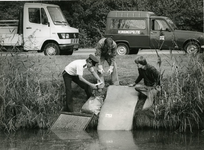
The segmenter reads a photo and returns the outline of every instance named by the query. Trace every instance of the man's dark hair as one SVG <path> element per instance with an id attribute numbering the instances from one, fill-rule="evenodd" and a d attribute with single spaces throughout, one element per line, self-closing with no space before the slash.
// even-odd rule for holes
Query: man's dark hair
<path id="1" fill-rule="evenodd" d="M 147 65 L 147 63 L 146 59 L 142 56 L 141 56 L 137 58 L 136 57 L 135 62 L 136 64 Z"/>
<path id="2" fill-rule="evenodd" d="M 94 66 L 98 63 L 94 61 L 88 58 L 90 60 L 91 60 L 91 61 L 93 65 Z"/>
<path id="3" fill-rule="evenodd" d="M 111 47 L 113 43 L 113 39 L 109 37 L 110 38 L 106 38 L 104 42 L 104 45 L 108 46 L 106 47 Z"/>

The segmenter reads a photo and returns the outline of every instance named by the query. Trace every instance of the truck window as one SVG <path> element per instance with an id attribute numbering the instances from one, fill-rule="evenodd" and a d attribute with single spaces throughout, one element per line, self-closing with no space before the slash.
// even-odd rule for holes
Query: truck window
<path id="1" fill-rule="evenodd" d="M 45 8 L 41 8 L 41 20 L 42 24 L 47 24 L 48 23 L 48 19 L 44 9 Z"/>
<path id="2" fill-rule="evenodd" d="M 29 13 L 29 20 L 31 23 L 35 23 L 39 24 L 40 22 L 40 9 L 38 8 L 30 8 L 28 9 Z"/>
<path id="3" fill-rule="evenodd" d="M 152 21 L 152 30 L 158 30 L 156 31 L 161 30 L 165 31 L 169 29 L 169 27 L 167 23 L 163 20 L 158 20 L 160 19 L 156 20 L 157 19 L 153 20 Z"/>
<path id="4" fill-rule="evenodd" d="M 110 28 L 111 29 L 145 29 L 146 27 L 145 20 L 138 20 L 122 19 L 111 19 Z"/>
<path id="5" fill-rule="evenodd" d="M 52 22 L 53 20 L 54 24 L 58 25 L 56 24 L 64 24 L 68 25 L 68 24 L 61 11 L 59 7 L 48 7 L 48 11 L 52 19 Z"/>

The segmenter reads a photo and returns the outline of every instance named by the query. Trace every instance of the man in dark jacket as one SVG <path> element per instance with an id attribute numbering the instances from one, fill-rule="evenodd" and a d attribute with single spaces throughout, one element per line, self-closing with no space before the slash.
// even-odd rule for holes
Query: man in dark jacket
<path id="1" fill-rule="evenodd" d="M 146 109 L 152 106 L 154 99 L 154 98 L 160 89 L 160 74 L 155 67 L 148 64 L 146 60 L 143 56 L 139 56 L 141 57 L 136 58 L 135 63 L 137 64 L 139 75 L 135 81 L 135 83 L 133 84 L 128 85 L 130 86 L 134 86 L 136 91 L 137 91 L 146 95 L 147 97 L 147 98 L 144 105 L 143 104 L 143 109 Z M 143 78 L 144 82 L 144 85 L 138 84 Z"/>

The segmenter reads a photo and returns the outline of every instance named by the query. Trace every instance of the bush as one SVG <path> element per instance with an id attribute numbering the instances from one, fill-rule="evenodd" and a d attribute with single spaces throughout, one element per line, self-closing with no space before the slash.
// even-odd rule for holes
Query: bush
<path id="1" fill-rule="evenodd" d="M 20 128 L 46 128 L 50 127 L 53 122 L 53 115 L 58 113 L 61 109 L 64 89 L 63 82 L 59 82 L 59 81 L 53 78 L 45 80 L 41 77 L 44 76 L 38 72 L 41 72 L 41 68 L 24 67 L 27 65 L 16 55 L 12 57 L 4 57 L 4 64 L 2 64 L 1 69 L 2 71 L 0 75 L 1 79 L 0 81 L 1 91 L 0 95 L 4 98 L 4 109 L 1 116 L 0 124 L 0 128 L 9 131 L 14 131 Z M 44 80 L 42 83 L 42 79 Z M 3 59 L 3 57 L 0 58 Z"/>
<path id="2" fill-rule="evenodd" d="M 136 127 L 144 127 L 144 126 L 152 128 L 176 130 L 180 132 L 186 132 L 188 131 L 193 132 L 194 129 L 203 129 L 204 101 L 204 58 L 202 54 L 197 56 L 189 56 L 188 61 L 186 65 L 181 65 L 176 62 L 176 59 L 172 65 L 173 74 L 162 80 L 163 87 L 161 94 L 156 101 L 154 106 L 146 112 L 147 111 L 140 111 L 136 114 L 135 119 L 136 119 L 135 123 Z"/>
<path id="3" fill-rule="evenodd" d="M 49 128 L 57 118 L 64 104 L 65 94 L 63 79 L 61 74 L 65 66 L 70 62 L 76 59 L 82 59 L 88 56 L 74 56 L 70 57 L 64 56 L 57 56 L 53 57 L 43 56 L 36 56 L 18 55 L 18 53 L 11 53 L 11 56 L 1 56 L 0 63 L 0 129 L 8 131 L 15 131 L 22 128 Z M 166 129 L 177 130 L 183 132 L 191 131 L 204 128 L 203 124 L 204 96 L 204 84 L 203 80 L 204 66 L 204 56 L 199 54 L 200 57 L 188 57 L 188 55 L 176 55 L 169 57 L 161 56 L 162 60 L 160 69 L 162 73 L 164 69 L 164 75 L 162 79 L 162 92 L 151 109 L 145 111 L 145 112 L 139 109 L 134 118 L 135 118 L 134 127 L 149 127 L 157 129 Z M 116 60 L 118 68 L 119 79 L 124 86 L 135 81 L 138 73 L 134 61 L 136 55 L 128 55 L 123 57 L 117 56 Z M 86 101 L 85 96 L 85 92 L 79 87 L 73 84 L 74 110 L 78 112 Z M 156 66 L 157 54 L 148 56 L 147 57 L 148 62 L 155 66 Z M 98 120 L 98 117 L 95 116 L 89 127 L 96 129 Z M 85 78 L 93 83 L 96 82 L 88 72 L 85 72 Z M 105 76 L 106 86 L 107 87 L 110 80 L 110 76 Z M 107 71 L 108 67 L 106 63 L 104 69 Z"/>

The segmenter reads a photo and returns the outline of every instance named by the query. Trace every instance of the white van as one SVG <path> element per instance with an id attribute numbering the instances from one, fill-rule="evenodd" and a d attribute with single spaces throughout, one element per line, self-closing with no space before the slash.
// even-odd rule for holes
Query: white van
<path id="1" fill-rule="evenodd" d="M 56 5 L 51 4 L 33 3 L 25 3 L 24 6 L 20 12 L 19 16 L 19 20 L 0 20 L 0 45 L 4 47 L 9 46 L 22 46 L 25 51 L 43 51 L 45 55 L 59 55 L 63 50 L 67 54 L 71 55 L 75 49 L 78 49 L 79 41 L 79 30 L 75 28 L 69 26 L 69 25 L 61 11 L 60 7 Z"/>

